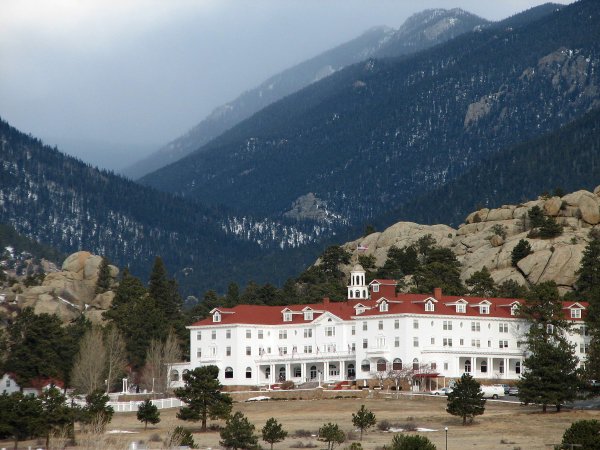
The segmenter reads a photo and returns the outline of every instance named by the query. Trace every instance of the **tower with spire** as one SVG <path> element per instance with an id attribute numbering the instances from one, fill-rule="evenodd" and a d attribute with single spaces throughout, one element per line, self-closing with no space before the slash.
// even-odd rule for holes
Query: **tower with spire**
<path id="1" fill-rule="evenodd" d="M 365 271 L 360 264 L 356 264 L 353 268 L 350 273 L 350 282 L 348 286 L 348 299 L 355 300 L 367 300 L 369 297 L 369 291 L 366 282 Z"/>

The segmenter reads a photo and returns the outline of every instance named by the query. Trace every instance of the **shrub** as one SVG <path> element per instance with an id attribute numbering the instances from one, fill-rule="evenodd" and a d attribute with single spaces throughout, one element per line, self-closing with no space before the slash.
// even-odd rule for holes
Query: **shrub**
<path id="1" fill-rule="evenodd" d="M 580 420 L 575 422 L 564 432 L 562 442 L 562 448 L 572 448 L 575 446 L 583 448 L 587 450 L 596 450 L 600 449 L 600 441 L 599 437 L 600 429 L 600 422 L 596 420 Z"/>
<path id="2" fill-rule="evenodd" d="M 436 447 L 427 437 L 418 435 L 410 435 L 396 434 L 392 440 L 391 446 L 387 450 L 436 450 Z"/>
<path id="3" fill-rule="evenodd" d="M 499 236 L 503 239 L 506 239 L 507 235 L 506 228 L 500 224 L 495 224 L 491 229 L 491 230 L 494 234 Z"/>
<path id="4" fill-rule="evenodd" d="M 532 248 L 528 241 L 521 239 L 518 243 L 513 249 L 511 253 L 511 262 L 513 267 L 516 267 L 519 261 L 527 256 L 532 253 Z"/>
<path id="5" fill-rule="evenodd" d="M 297 438 L 309 438 L 317 434 L 313 432 L 312 431 L 300 429 L 301 430 L 296 430 L 293 436 Z"/>
<path id="6" fill-rule="evenodd" d="M 384 420 L 379 421 L 377 424 L 377 428 L 381 431 L 388 431 L 391 426 L 390 422 L 389 421 L 384 419 Z"/>
<path id="7" fill-rule="evenodd" d="M 295 386 L 294 382 L 290 380 L 285 380 L 287 381 L 282 382 L 280 386 L 282 390 L 290 390 L 295 388 Z"/>

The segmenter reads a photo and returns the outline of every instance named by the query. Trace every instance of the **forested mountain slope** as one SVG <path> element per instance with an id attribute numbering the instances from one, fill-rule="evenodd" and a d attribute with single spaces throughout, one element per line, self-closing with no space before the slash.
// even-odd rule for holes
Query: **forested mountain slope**
<path id="1" fill-rule="evenodd" d="M 589 0 L 583 0 L 521 27 L 489 28 L 469 33 L 412 57 L 393 60 L 372 60 L 346 68 L 268 107 L 208 144 L 205 148 L 143 179 L 144 183 L 188 198 L 224 204 L 242 212 L 278 217 L 290 210 L 295 201 L 312 192 L 344 225 L 364 223 L 456 178 L 495 152 L 554 130 L 600 104 L 600 76 L 596 68 L 600 62 L 600 3 Z"/>
<path id="2" fill-rule="evenodd" d="M 244 93 L 234 100 L 217 108 L 208 116 L 186 134 L 176 139 L 143 160 L 124 170 L 124 174 L 131 178 L 136 179 L 171 163 L 198 149 L 225 131 L 267 106 L 347 66 L 367 59 L 372 56 L 398 56 L 416 52 L 445 41 L 466 32 L 471 31 L 474 27 L 486 25 L 486 20 L 459 9 L 446 10 L 442 9 L 422 11 L 412 16 L 397 30 L 385 27 L 374 27 L 357 38 L 323 53 L 271 77 L 257 87 Z"/>

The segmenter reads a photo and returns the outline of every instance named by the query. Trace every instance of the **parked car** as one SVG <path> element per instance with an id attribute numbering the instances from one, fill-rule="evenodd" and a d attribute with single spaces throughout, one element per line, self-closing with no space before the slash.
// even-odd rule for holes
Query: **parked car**
<path id="1" fill-rule="evenodd" d="M 448 395 L 451 391 L 452 393 L 453 389 L 448 387 L 444 387 L 430 392 L 431 395 Z"/>
<path id="2" fill-rule="evenodd" d="M 483 397 L 486 398 L 498 399 L 500 397 L 504 396 L 504 390 L 503 386 L 499 385 L 495 385 L 489 386 L 481 385 L 481 389 L 483 393 Z"/>
<path id="3" fill-rule="evenodd" d="M 493 386 L 500 386 L 502 387 L 504 391 L 504 395 L 508 395 L 509 393 L 510 386 L 507 384 L 496 384 Z"/>
<path id="4" fill-rule="evenodd" d="M 509 390 L 508 395 L 514 396 L 518 396 L 519 392 L 519 391 L 518 387 L 514 386 L 511 386 Z"/>

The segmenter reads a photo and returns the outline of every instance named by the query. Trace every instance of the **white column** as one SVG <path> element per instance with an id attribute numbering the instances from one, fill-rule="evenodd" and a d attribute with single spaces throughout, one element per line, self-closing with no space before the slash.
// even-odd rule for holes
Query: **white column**
<path id="1" fill-rule="evenodd" d="M 504 378 L 507 378 L 509 366 L 508 364 L 509 360 L 508 358 L 504 358 Z"/>
<path id="2" fill-rule="evenodd" d="M 273 384 L 275 381 L 275 364 L 271 364 L 270 367 L 270 381 L 269 379 L 270 384 Z"/>
<path id="3" fill-rule="evenodd" d="M 302 382 L 306 382 L 307 381 L 307 377 L 306 373 L 307 365 L 306 363 L 301 363 L 301 380 Z"/>
<path id="4" fill-rule="evenodd" d="M 285 365 L 286 375 L 286 380 L 291 380 L 292 376 L 291 371 L 291 365 L 290 363 L 286 363 Z"/>
<path id="5" fill-rule="evenodd" d="M 493 358 L 488 357 L 487 360 L 488 368 L 487 376 L 489 379 L 492 375 L 493 369 Z"/>
<path id="6" fill-rule="evenodd" d="M 345 371 L 345 361 L 341 360 L 340 362 L 339 369 L 340 376 L 340 380 L 345 380 L 347 377 Z"/>

